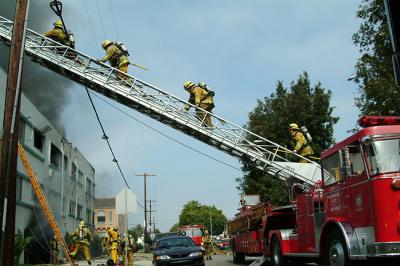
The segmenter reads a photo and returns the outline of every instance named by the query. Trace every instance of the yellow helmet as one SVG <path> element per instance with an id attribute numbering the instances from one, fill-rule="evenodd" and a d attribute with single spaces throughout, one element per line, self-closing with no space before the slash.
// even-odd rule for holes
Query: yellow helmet
<path id="1" fill-rule="evenodd" d="M 53 25 L 54 25 L 54 27 L 63 29 L 63 24 L 61 20 L 56 20 L 58 21 L 55 21 Z"/>
<path id="2" fill-rule="evenodd" d="M 108 40 L 104 40 L 102 44 L 102 46 L 104 49 L 111 44 L 112 44 L 112 41 Z"/>
<path id="3" fill-rule="evenodd" d="M 195 84 L 194 83 L 189 81 L 185 81 L 183 85 L 184 88 L 187 89 L 188 89 L 194 86 Z"/>
<path id="4" fill-rule="evenodd" d="M 79 225 L 79 226 L 83 227 L 86 226 L 84 221 L 82 220 Z"/>
<path id="5" fill-rule="evenodd" d="M 298 130 L 299 130 L 299 128 L 297 124 L 296 123 L 292 123 L 289 125 L 289 129 Z"/>

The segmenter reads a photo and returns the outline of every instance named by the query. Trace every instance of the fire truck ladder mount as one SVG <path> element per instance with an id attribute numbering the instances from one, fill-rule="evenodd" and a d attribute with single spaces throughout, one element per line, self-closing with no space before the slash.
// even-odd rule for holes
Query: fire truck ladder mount
<path id="1" fill-rule="evenodd" d="M 251 132 L 212 113 L 213 127 L 209 128 L 202 126 L 203 122 L 195 115 L 195 106 L 191 105 L 191 111 L 185 112 L 183 108 L 187 102 L 157 87 L 130 75 L 125 74 L 82 53 L 65 46 L 29 29 L 26 33 L 25 53 L 35 62 L 76 82 L 94 91 L 140 112 L 231 155 L 252 163 L 258 168 L 283 180 L 294 178 L 310 186 L 314 185 L 320 178 L 321 173 L 319 164 L 314 162 L 306 163 L 298 163 L 290 161 L 287 157 L 288 153 L 297 160 L 303 157 L 296 154 L 291 154 L 291 151 L 282 146 Z M 0 40 L 10 47 L 13 26 L 13 22 L 0 16 Z"/>

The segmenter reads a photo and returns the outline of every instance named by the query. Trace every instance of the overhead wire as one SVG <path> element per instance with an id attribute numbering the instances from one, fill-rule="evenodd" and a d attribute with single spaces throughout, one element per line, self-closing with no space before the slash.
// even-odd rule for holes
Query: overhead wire
<path id="1" fill-rule="evenodd" d="M 96 97 L 102 101 L 106 103 L 127 116 L 132 119 L 146 127 L 149 128 L 163 136 L 183 146 L 202 155 L 208 158 L 218 162 L 233 169 L 237 170 L 241 172 L 243 171 L 240 168 L 236 167 L 218 159 L 198 150 L 172 137 L 171 137 L 164 133 L 160 131 L 140 120 L 134 117 L 128 113 L 121 109 L 104 99 L 95 94 L 92 94 Z"/>
<path id="2" fill-rule="evenodd" d="M 88 88 L 85 86 L 86 91 L 93 109 L 95 113 L 97 120 L 101 128 L 103 134 L 102 138 L 106 141 L 113 158 L 112 162 L 116 163 L 116 164 L 123 179 L 127 187 L 130 189 L 130 187 L 120 166 L 113 150 L 110 143 L 109 138 L 106 134 L 105 130 L 99 116 L 96 108 L 93 102 L 91 95 Z M 143 209 L 143 208 L 142 204 L 137 201 L 138 205 Z"/>
<path id="3" fill-rule="evenodd" d="M 119 38 L 119 34 L 115 18 L 113 8 L 111 2 L 111 0 L 108 0 L 108 2 L 109 4 L 112 17 L 113 24 L 115 29 L 117 40 L 121 40 Z"/>
<path id="4" fill-rule="evenodd" d="M 33 209 L 35 217 L 36 220 L 39 225 L 39 228 L 41 232 L 47 246 L 50 251 L 50 246 L 45 235 L 41 226 L 41 224 L 38 218 L 36 211 L 36 206 L 34 206 Z"/>
<path id="5" fill-rule="evenodd" d="M 88 17 L 90 28 L 91 30 L 96 44 L 99 44 L 98 39 L 96 37 L 95 31 L 92 23 L 88 8 L 86 4 L 86 1 L 82 1 L 84 5 L 86 13 Z M 100 52 L 99 48 L 96 49 L 97 51 L 100 58 Z M 100 47 L 99 45 L 98 47 Z"/>
<path id="6" fill-rule="evenodd" d="M 100 23 L 103 33 L 105 39 L 107 39 L 107 37 L 105 29 L 103 22 L 103 20 L 100 10 L 98 2 L 98 0 L 96 0 L 96 3 L 97 11 L 99 15 Z"/>

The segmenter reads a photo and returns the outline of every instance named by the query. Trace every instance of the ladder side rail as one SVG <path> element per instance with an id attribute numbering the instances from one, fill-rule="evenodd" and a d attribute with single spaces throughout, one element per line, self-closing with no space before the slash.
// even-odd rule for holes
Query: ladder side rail
<path id="1" fill-rule="evenodd" d="M 60 243 L 63 249 L 64 253 L 68 260 L 71 266 L 75 266 L 74 261 L 69 251 L 60 229 L 54 216 L 44 194 L 40 184 L 39 183 L 35 173 L 31 165 L 21 144 L 18 142 L 18 153 L 31 183 L 32 187 L 34 190 L 35 194 L 38 199 L 40 204 L 53 231 Z"/>
<path id="2" fill-rule="evenodd" d="M 236 138 L 233 144 L 226 141 L 227 138 L 224 139 L 225 144 L 237 149 L 236 145 L 241 142 L 241 140 L 245 141 L 246 139 L 242 136 L 242 132 L 246 132 L 246 133 L 254 136 L 259 139 L 268 143 L 272 143 L 278 147 L 278 148 L 285 149 L 285 148 L 251 132 L 238 126 L 223 119 L 211 113 L 211 116 L 218 119 L 222 125 L 222 120 L 224 125 L 228 125 L 232 128 L 239 130 L 241 132 Z M 167 95 L 174 98 L 179 102 L 180 101 L 185 104 L 187 103 L 173 95 L 167 93 L 160 89 L 145 82 L 135 78 L 136 81 L 141 84 L 142 87 L 145 87 L 151 90 L 155 90 L 159 94 L 163 95 Z M 85 64 L 86 68 L 89 68 L 89 65 L 98 63 L 86 55 L 66 47 L 67 51 L 69 49 L 77 54 L 78 59 L 80 54 L 86 62 L 87 59 L 88 64 Z M 117 74 L 122 73 L 117 70 L 113 69 L 107 65 L 103 64 L 105 68 L 111 69 L 110 75 L 113 72 L 117 72 Z M 244 153 L 248 154 L 253 147 L 249 146 Z M 114 86 L 114 92 L 120 89 L 121 86 Z M 71 63 L 71 60 L 66 59 L 65 64 Z M 198 122 L 198 118 L 194 117 L 193 121 Z M 159 108 L 153 109 L 155 112 L 159 112 Z M 196 130 L 201 131 L 200 128 L 197 124 Z M 70 64 L 70 69 L 74 68 L 73 64 Z M 31 30 L 32 34 L 40 35 L 32 31 Z M 224 128 L 220 128 L 223 133 Z M 40 54 L 38 50 L 36 54 Z M 56 57 L 60 57 L 59 55 L 55 55 Z M 75 74 L 79 75 L 82 73 L 77 73 Z M 210 136 L 213 134 L 205 134 Z M 253 151 L 252 153 L 256 152 L 257 155 L 257 151 Z M 129 94 L 129 91 L 125 92 Z M 64 53 L 64 57 L 65 55 L 67 53 Z M 92 81 L 94 80 L 92 76 Z M 102 85 L 104 86 L 104 81 Z M 50 42 L 53 40 L 49 40 Z M 243 152 L 243 150 L 239 152 Z M 66 66 L 60 66 L 65 67 Z M 170 111 L 173 112 L 173 110 Z M 100 70 L 103 71 L 105 70 Z"/>

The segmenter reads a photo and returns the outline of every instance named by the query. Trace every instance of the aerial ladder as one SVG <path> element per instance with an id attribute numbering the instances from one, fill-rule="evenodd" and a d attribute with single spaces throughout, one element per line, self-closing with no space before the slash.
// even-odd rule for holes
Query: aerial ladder
<path id="1" fill-rule="evenodd" d="M 76 265 L 70 253 L 67 245 L 64 239 L 60 229 L 56 220 L 46 199 L 43 191 L 34 171 L 27 157 L 22 145 L 18 143 L 18 153 L 31 184 L 37 198 L 40 204 L 47 219 L 49 224 L 63 249 L 65 255 L 67 259 L 71 266 L 75 266 Z"/>
<path id="2" fill-rule="evenodd" d="M 130 75 L 123 73 L 118 70 L 100 62 L 96 59 L 52 40 L 38 33 L 28 29 L 26 33 L 25 52 L 33 61 L 78 83 L 94 91 L 146 115 L 231 155 L 250 162 L 256 167 L 283 180 L 294 179 L 308 186 L 314 185 L 321 178 L 321 170 L 319 164 L 312 161 L 308 163 L 298 163 L 288 160 L 287 153 L 298 159 L 302 158 L 299 154 L 294 154 L 286 148 L 265 138 L 251 132 L 212 113 L 211 116 L 214 124 L 212 128 L 203 127 L 203 121 L 199 120 L 194 111 L 185 112 L 183 108 L 187 104 L 191 105 L 191 110 L 196 110 L 195 106 L 157 87 Z M 7 45 L 10 46 L 13 25 L 12 21 L 0 16 L 0 40 Z"/>

